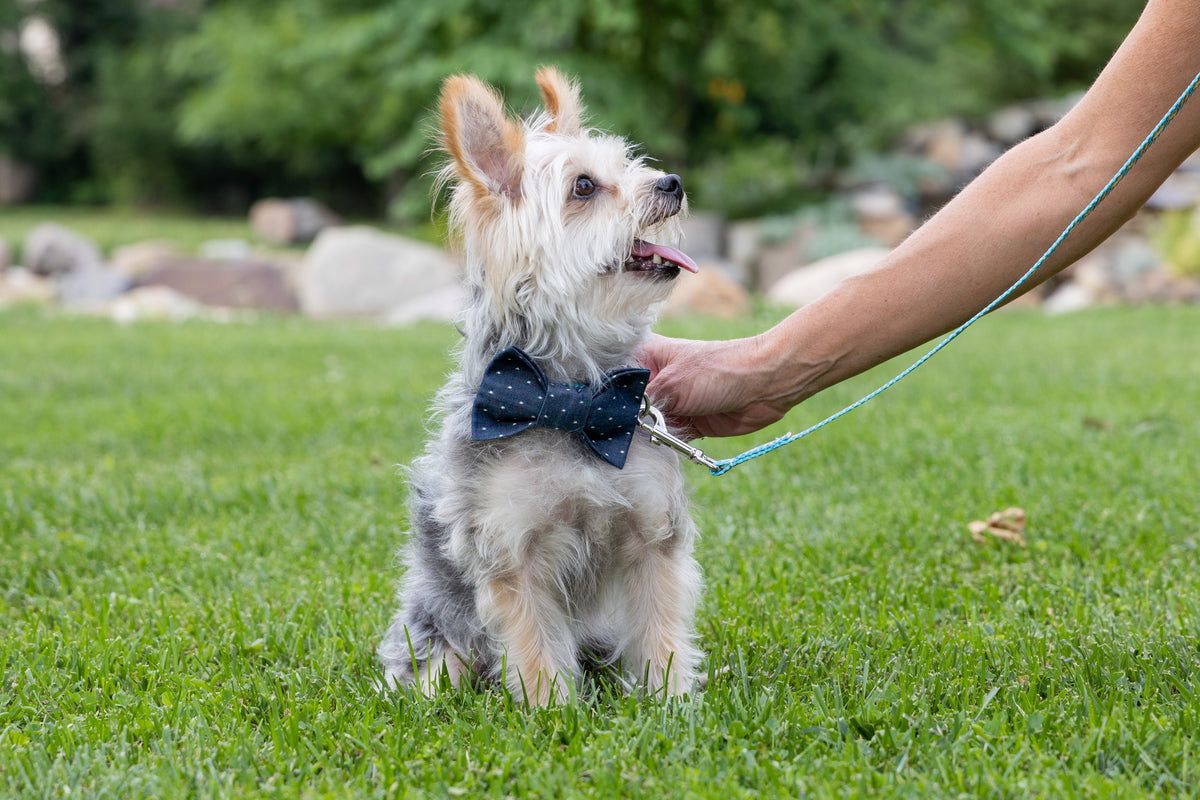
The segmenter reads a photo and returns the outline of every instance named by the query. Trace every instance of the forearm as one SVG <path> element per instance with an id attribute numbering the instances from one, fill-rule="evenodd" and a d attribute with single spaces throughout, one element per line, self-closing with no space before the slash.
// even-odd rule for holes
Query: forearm
<path id="1" fill-rule="evenodd" d="M 1057 126 L 1009 151 L 891 254 L 877 270 L 848 281 L 817 302 L 796 312 L 757 342 L 769 398 L 794 403 L 951 329 L 991 302 L 1020 277 L 1115 172 L 1200 67 L 1187 53 L 1153 57 L 1148 65 L 1137 59 L 1162 36 L 1163 20 L 1144 19 L 1080 106 Z M 1200 117 L 1199 98 L 1176 121 L 1143 162 L 1075 232 L 1021 291 L 1028 290 L 1087 253 L 1129 219 L 1162 181 L 1196 146 Z M 1165 0 L 1156 5 L 1170 13 L 1175 0 Z"/>

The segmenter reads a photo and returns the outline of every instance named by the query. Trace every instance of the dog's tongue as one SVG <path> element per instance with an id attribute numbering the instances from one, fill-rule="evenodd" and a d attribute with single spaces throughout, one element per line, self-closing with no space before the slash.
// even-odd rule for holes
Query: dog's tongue
<path id="1" fill-rule="evenodd" d="M 663 245 L 646 242 L 639 239 L 635 240 L 632 255 L 638 258 L 650 258 L 657 255 L 662 259 L 693 273 L 698 273 L 698 266 L 694 260 L 678 249 Z"/>

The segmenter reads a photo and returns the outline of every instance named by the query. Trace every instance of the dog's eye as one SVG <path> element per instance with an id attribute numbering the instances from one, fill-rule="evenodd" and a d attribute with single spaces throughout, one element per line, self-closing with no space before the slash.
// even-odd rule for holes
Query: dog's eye
<path id="1" fill-rule="evenodd" d="M 585 199 L 590 197 L 595 193 L 596 187 L 594 183 L 587 175 L 576 177 L 573 192 L 574 197 L 578 199 Z"/>

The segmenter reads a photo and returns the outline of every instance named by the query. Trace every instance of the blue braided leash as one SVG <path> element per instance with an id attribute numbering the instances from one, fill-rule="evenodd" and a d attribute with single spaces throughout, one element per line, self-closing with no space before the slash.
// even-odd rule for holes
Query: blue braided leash
<path id="1" fill-rule="evenodd" d="M 740 464 L 764 455 L 801 439 L 856 410 L 891 388 L 920 367 L 975 323 L 1000 305 L 1033 276 L 1060 247 L 1074 230 L 1101 204 L 1151 147 L 1177 115 L 1200 84 L 1200 73 L 1198 73 L 1163 117 L 1117 172 L 1091 201 L 1067 226 L 1040 258 L 1012 285 L 980 311 L 949 333 L 932 348 L 913 363 L 885 383 L 853 403 L 798 433 L 790 433 L 728 459 L 716 460 L 717 467 L 709 471 L 714 476 L 722 476 Z"/>

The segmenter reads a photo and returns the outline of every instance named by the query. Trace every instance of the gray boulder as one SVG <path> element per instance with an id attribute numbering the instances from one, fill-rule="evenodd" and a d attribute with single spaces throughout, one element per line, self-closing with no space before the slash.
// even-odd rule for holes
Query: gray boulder
<path id="1" fill-rule="evenodd" d="M 429 292 L 420 297 L 401 304 L 387 312 L 382 319 L 384 324 L 392 326 L 408 326 L 422 321 L 451 322 L 455 320 L 466 304 L 466 290 L 458 283 Z"/>
<path id="2" fill-rule="evenodd" d="M 301 307 L 305 314 L 316 317 L 383 316 L 434 292 L 444 290 L 458 283 L 460 271 L 457 262 L 439 247 L 362 226 L 326 229 L 308 250 L 297 276 L 297 285 Z"/>
<path id="3" fill-rule="evenodd" d="M 725 222 L 721 215 L 707 212 L 691 212 L 681 223 L 683 238 L 681 244 L 683 250 L 696 261 L 715 259 L 722 257 Z"/>
<path id="4" fill-rule="evenodd" d="M 111 255 L 110 262 L 115 269 L 132 279 L 172 261 L 177 260 L 183 256 L 177 244 L 168 240 L 148 240 L 116 248 Z"/>
<path id="5" fill-rule="evenodd" d="M 310 242 L 325 229 L 341 224 L 340 219 L 327 207 L 312 198 L 293 198 L 289 199 L 269 198 L 254 203 L 250 212 L 250 224 L 257 235 L 268 243 L 279 245 L 301 244 Z"/>
<path id="6" fill-rule="evenodd" d="M 139 276 L 135 282 L 138 287 L 156 286 L 169 288 L 206 306 L 237 309 L 259 309 L 283 312 L 292 312 L 298 310 L 298 301 L 283 269 L 273 263 L 255 260 L 209 259 L 180 259 L 162 265 Z"/>
<path id="7" fill-rule="evenodd" d="M 1016 144 L 1036 132 L 1039 127 L 1038 117 L 1029 107 L 1022 105 L 1014 105 L 1002 109 L 994 113 L 988 122 L 988 132 L 991 137 L 1003 144 L 1009 146 Z"/>
<path id="8" fill-rule="evenodd" d="M 93 263 L 74 270 L 60 277 L 57 286 L 57 294 L 60 304 L 67 307 L 90 307 L 105 303 L 120 295 L 130 286 L 128 278 L 113 268 L 103 263 Z"/>
<path id="9" fill-rule="evenodd" d="M 24 266 L 35 274 L 45 276 L 59 276 L 103 264 L 100 250 L 95 242 L 56 223 L 43 223 L 32 230 L 25 239 L 23 250 Z"/>
<path id="10" fill-rule="evenodd" d="M 861 248 L 823 259 L 799 268 L 773 285 L 767 295 L 771 302 L 793 308 L 798 308 L 811 303 L 831 290 L 846 279 L 873 270 L 891 252 L 886 248 Z"/>

